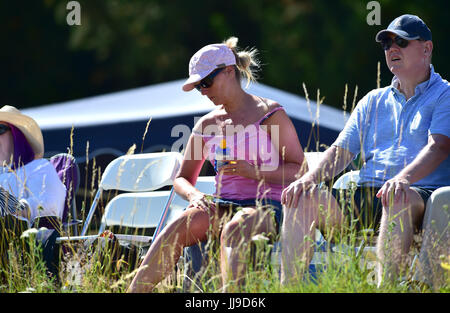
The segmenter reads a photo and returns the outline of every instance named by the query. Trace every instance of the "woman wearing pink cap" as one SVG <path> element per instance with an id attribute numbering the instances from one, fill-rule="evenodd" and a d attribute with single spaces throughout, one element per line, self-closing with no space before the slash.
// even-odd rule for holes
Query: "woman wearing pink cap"
<path id="1" fill-rule="evenodd" d="M 281 194 L 283 189 L 295 180 L 296 174 L 301 174 L 307 170 L 302 149 L 294 126 L 282 107 L 277 102 L 246 93 L 241 86 L 241 79 L 244 75 L 248 84 L 255 79 L 254 68 L 260 66 L 255 58 L 256 50 L 238 51 L 236 37 L 230 37 L 225 43 L 207 45 L 194 54 L 189 63 L 189 77 L 182 87 L 184 91 L 196 89 L 211 100 L 216 105 L 215 109 L 201 118 L 194 127 L 188 142 L 180 170 L 174 182 L 175 191 L 189 202 L 189 206 L 178 219 L 167 225 L 152 244 L 137 274 L 129 287 L 129 292 L 148 292 L 167 275 L 171 273 L 182 252 L 183 248 L 194 245 L 209 238 L 220 237 L 221 249 L 221 269 L 224 289 L 232 291 L 232 282 L 242 283 L 245 265 L 242 261 L 247 244 L 254 235 L 264 233 L 268 236 L 276 237 L 281 220 Z M 204 194 L 194 187 L 206 158 L 216 167 L 216 191 L 213 196 Z M 225 165 L 215 162 L 219 159 L 218 152 L 227 152 Z"/>

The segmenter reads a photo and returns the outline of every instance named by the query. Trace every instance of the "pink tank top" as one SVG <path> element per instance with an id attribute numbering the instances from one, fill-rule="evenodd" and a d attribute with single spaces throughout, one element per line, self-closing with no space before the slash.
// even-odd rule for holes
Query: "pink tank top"
<path id="1" fill-rule="evenodd" d="M 231 156 L 230 160 L 241 160 L 245 159 L 249 164 L 257 165 L 260 170 L 275 170 L 281 164 L 282 160 L 267 131 L 270 126 L 272 137 L 277 136 L 279 139 L 279 128 L 272 125 L 261 125 L 262 122 L 275 112 L 284 108 L 278 107 L 265 114 L 258 122 L 241 128 L 234 126 L 234 131 L 229 136 L 227 128 L 227 136 L 219 135 L 206 135 L 193 132 L 193 134 L 202 137 L 205 143 L 205 151 L 207 159 L 214 165 L 216 147 L 219 146 L 221 141 L 225 136 L 227 147 L 230 151 Z M 250 199 L 270 199 L 280 201 L 284 185 L 250 179 L 236 175 L 220 175 L 216 174 L 215 180 L 216 196 L 227 199 L 243 200 Z"/>

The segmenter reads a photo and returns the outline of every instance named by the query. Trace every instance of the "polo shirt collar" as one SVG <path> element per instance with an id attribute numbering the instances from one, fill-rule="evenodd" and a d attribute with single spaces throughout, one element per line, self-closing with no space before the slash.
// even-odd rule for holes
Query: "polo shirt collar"
<path id="1" fill-rule="evenodd" d="M 415 95 L 418 95 L 422 93 L 427 90 L 427 89 L 432 83 L 432 81 L 434 81 L 436 77 L 433 65 L 431 63 L 430 66 L 430 78 L 426 81 L 423 82 L 416 86 L 415 91 Z M 391 90 L 392 90 L 396 93 L 400 93 L 398 89 L 399 83 L 399 79 L 395 76 L 394 76 L 391 82 Z"/>

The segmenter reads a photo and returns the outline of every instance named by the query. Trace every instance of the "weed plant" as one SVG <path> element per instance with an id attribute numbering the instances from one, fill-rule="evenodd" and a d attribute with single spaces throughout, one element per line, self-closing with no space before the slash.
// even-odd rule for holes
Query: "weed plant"
<path id="1" fill-rule="evenodd" d="M 377 287 L 375 279 L 376 261 L 375 251 L 363 247 L 375 246 L 376 234 L 372 232 L 356 231 L 354 224 L 356 220 L 351 219 L 349 224 L 326 235 L 328 244 L 316 243 L 316 253 L 313 259 L 314 267 L 298 264 L 304 271 L 300 277 L 300 283 L 289 286 L 280 286 L 280 255 L 276 248 L 276 241 L 261 240 L 251 243 L 246 256 L 247 267 L 244 283 L 239 285 L 232 281 L 226 286 L 228 290 L 247 293 L 341 293 L 430 292 L 426 289 L 412 289 L 407 284 L 393 283 Z M 107 237 L 98 239 L 94 242 L 72 242 L 64 245 L 61 249 L 61 261 L 59 277 L 52 277 L 48 274 L 42 258 L 42 248 L 35 243 L 35 232 L 31 231 L 17 240 L 13 240 L 5 251 L 0 251 L 2 255 L 7 256 L 8 266 L 1 269 L 0 293 L 30 292 L 45 293 L 121 293 L 126 291 L 138 268 L 139 263 L 146 252 L 145 248 L 130 249 L 121 247 Z M 207 259 L 201 271 L 194 277 L 185 276 L 185 264 L 183 256 L 174 269 L 173 274 L 156 286 L 154 292 L 199 292 L 214 293 L 223 291 L 219 262 L 220 258 L 220 251 L 217 240 L 209 240 L 206 244 Z M 100 169 L 96 166 L 94 158 L 91 168 L 91 181 L 88 183 L 89 157 L 89 142 L 86 151 L 85 186 L 92 186 L 84 191 L 80 218 L 85 218 L 86 209 L 92 201 L 95 194 L 95 184 L 101 177 Z M 445 269 L 446 282 L 439 291 L 450 292 L 450 261 L 449 256 L 444 254 L 442 265 Z M 312 146 L 317 152 L 320 147 L 318 128 L 313 130 L 308 141 L 308 147 Z M 316 119 L 323 100 L 318 90 Z M 142 235 L 144 230 L 126 229 L 125 232 Z M 344 112 L 347 108 L 347 98 L 348 86 L 345 85 Z M 352 104 L 352 110 L 356 105 L 357 85 Z M 412 247 L 411 257 L 418 252 L 417 247 Z M 401 276 L 410 277 L 412 272 L 405 271 Z M 90 233 L 95 233 L 97 226 L 94 222 Z M 360 165 L 357 159 L 352 166 L 358 169 Z M 305 92 L 309 104 L 306 86 L 302 85 Z M 129 153 L 134 153 L 135 146 L 130 149 Z M 107 198 L 117 194 L 111 193 Z M 149 121 L 143 139 L 147 132 Z M 356 247 L 362 247 L 357 252 Z"/>

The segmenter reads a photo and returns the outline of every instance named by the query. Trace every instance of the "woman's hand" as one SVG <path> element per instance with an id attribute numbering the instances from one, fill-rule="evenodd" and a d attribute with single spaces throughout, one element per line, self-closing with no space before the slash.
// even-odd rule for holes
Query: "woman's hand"
<path id="1" fill-rule="evenodd" d="M 211 196 L 200 192 L 196 192 L 196 193 L 191 195 L 189 198 L 189 207 L 192 208 L 198 208 L 203 210 L 207 212 L 211 211 L 215 212 L 215 205 L 213 201 Z"/>
<path id="2" fill-rule="evenodd" d="M 236 175 L 252 179 L 256 179 L 257 178 L 255 174 L 257 172 L 255 167 L 256 166 L 251 164 L 244 160 L 237 160 L 233 161 L 230 161 L 219 169 L 219 175 Z"/>

